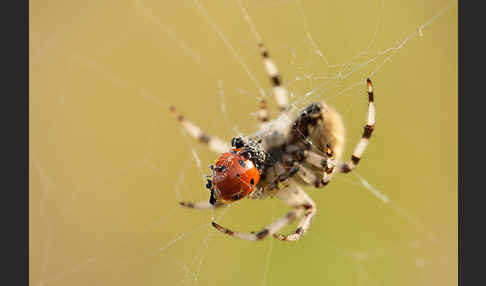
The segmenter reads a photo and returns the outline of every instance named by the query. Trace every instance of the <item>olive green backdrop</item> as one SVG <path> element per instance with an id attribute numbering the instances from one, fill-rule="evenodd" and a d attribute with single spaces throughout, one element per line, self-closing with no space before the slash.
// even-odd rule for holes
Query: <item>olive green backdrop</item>
<path id="1" fill-rule="evenodd" d="M 238 1 L 69 1 L 47 0 L 30 2 L 30 285 L 417 285 L 456 285 L 457 277 L 457 4 L 446 1 L 341 1 L 273 0 L 241 2 L 279 67 L 285 83 L 293 94 L 292 103 L 301 108 L 311 100 L 324 99 L 342 112 L 347 129 L 346 159 L 360 138 L 367 114 L 365 77 L 371 74 L 375 85 L 377 120 L 375 132 L 357 172 L 371 187 L 353 175 L 337 175 L 325 189 L 305 188 L 318 205 L 318 213 L 305 238 L 296 243 L 285 243 L 271 239 L 256 243 L 239 240 L 220 234 L 208 225 L 212 213 L 179 208 L 178 200 L 208 200 L 203 177 L 217 156 L 183 134 L 180 127 L 167 111 L 172 104 L 207 131 L 227 140 L 239 132 L 247 134 L 256 130 L 255 116 L 260 86 L 269 94 L 269 83 L 264 72 L 250 25 L 245 21 Z M 256 231 L 287 211 L 286 205 L 275 199 L 260 201 L 243 200 L 225 210 L 213 212 L 218 222 L 234 230 Z"/>

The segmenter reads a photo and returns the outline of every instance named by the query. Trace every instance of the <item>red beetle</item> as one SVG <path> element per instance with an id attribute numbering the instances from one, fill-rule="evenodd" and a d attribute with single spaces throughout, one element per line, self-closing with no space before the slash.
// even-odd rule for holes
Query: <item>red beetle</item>
<path id="1" fill-rule="evenodd" d="M 228 152 L 222 154 L 212 169 L 212 181 L 208 181 L 207 187 L 211 190 L 210 204 L 220 203 L 231 203 L 246 196 L 254 190 L 260 179 L 260 171 L 252 160 L 247 157 L 247 152 L 240 148 L 235 148 Z"/>

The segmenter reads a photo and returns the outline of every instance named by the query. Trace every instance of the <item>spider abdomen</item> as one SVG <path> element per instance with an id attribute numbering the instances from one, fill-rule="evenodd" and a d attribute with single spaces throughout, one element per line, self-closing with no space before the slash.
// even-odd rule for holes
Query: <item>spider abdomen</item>
<path id="1" fill-rule="evenodd" d="M 317 125 L 314 130 L 311 134 L 311 140 L 316 147 L 320 150 L 325 150 L 327 145 L 331 146 L 334 152 L 336 160 L 340 160 L 345 146 L 345 129 L 343 120 L 340 114 L 334 109 L 323 102 L 318 102 L 321 106 L 322 119 Z"/>

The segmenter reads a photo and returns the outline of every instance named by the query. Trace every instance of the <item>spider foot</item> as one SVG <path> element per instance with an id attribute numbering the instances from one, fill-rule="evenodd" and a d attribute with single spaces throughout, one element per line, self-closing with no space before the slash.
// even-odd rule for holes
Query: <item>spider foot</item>
<path id="1" fill-rule="evenodd" d="M 302 227 L 298 227 L 295 233 L 289 234 L 291 235 L 273 234 L 273 237 L 279 240 L 284 241 L 296 241 L 300 239 L 303 235 L 304 234 L 304 230 Z"/>
<path id="2" fill-rule="evenodd" d="M 233 235 L 233 231 L 230 230 L 220 225 L 213 221 L 211 223 L 213 227 L 220 231 L 221 232 L 229 235 Z"/>

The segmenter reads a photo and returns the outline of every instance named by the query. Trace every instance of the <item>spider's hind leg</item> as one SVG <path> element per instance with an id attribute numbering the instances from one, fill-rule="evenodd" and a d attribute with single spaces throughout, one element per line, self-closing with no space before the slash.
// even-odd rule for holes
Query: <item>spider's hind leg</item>
<path id="1" fill-rule="evenodd" d="M 234 231 L 220 225 L 213 221 L 212 224 L 215 228 L 223 233 L 245 240 L 256 241 L 265 239 L 267 236 L 272 235 L 281 228 L 295 220 L 297 217 L 301 216 L 303 212 L 303 208 L 297 207 L 275 221 L 260 231 L 258 232 L 245 233 Z"/>
<path id="2" fill-rule="evenodd" d="M 348 173 L 356 167 L 365 151 L 369 142 L 369 140 L 373 132 L 375 124 L 375 114 L 374 97 L 373 86 L 371 80 L 367 78 L 368 94 L 368 111 L 367 124 L 365 125 L 363 133 L 361 139 L 355 148 L 350 162 L 344 163 L 340 166 L 339 171 L 343 173 Z"/>

